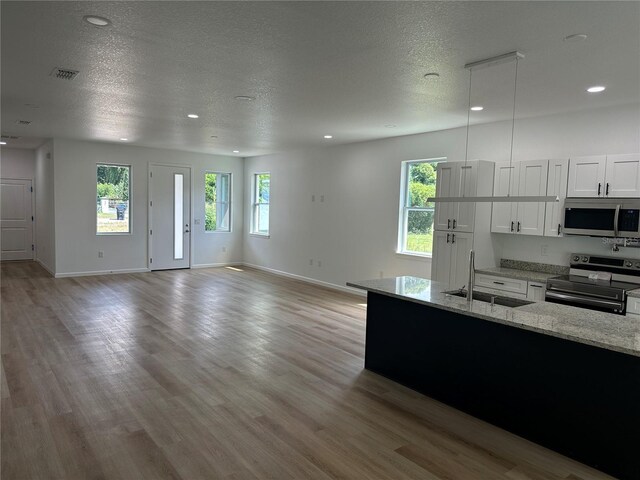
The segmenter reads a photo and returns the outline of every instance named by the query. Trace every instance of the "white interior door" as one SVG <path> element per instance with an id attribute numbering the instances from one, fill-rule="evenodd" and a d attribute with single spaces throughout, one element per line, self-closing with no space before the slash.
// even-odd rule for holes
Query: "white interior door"
<path id="1" fill-rule="evenodd" d="M 32 200 L 32 185 L 31 180 L 15 179 L 1 179 L 0 184 L 0 200 L 1 204 L 0 225 L 0 239 L 1 245 L 0 260 L 16 260 L 33 259 L 33 233 Z"/>
<path id="2" fill-rule="evenodd" d="M 180 167 L 161 165 L 151 165 L 149 180 L 150 212 L 149 239 L 150 251 L 149 266 L 151 270 L 190 268 L 191 194 L 190 190 L 191 182 L 191 172 L 189 167 Z"/>

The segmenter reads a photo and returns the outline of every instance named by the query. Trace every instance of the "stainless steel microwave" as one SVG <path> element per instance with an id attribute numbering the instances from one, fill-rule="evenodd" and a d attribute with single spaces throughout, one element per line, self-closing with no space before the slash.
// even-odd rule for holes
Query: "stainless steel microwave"
<path id="1" fill-rule="evenodd" d="M 615 237 L 640 238 L 640 198 L 607 198 L 605 199 L 566 199 L 564 207 L 564 234 L 604 237 Z"/>

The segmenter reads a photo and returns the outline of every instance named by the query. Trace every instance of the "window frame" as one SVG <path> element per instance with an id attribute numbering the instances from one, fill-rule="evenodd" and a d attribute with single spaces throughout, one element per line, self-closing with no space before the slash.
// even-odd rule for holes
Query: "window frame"
<path id="1" fill-rule="evenodd" d="M 250 226 L 250 235 L 266 238 L 270 238 L 270 223 L 271 213 L 270 209 L 271 189 L 271 175 L 270 171 L 253 172 L 252 183 L 252 194 Z M 269 175 L 269 202 L 265 203 L 263 202 L 259 202 L 259 185 L 258 176 L 260 175 Z M 258 232 L 257 223 L 259 220 L 259 215 L 258 211 L 260 205 L 267 205 L 269 208 L 269 219 L 267 229 L 267 233 Z"/>
<path id="2" fill-rule="evenodd" d="M 207 234 L 225 234 L 232 233 L 233 225 L 233 208 L 232 203 L 233 181 L 233 176 L 231 172 L 213 171 L 209 170 L 205 170 L 204 175 L 204 184 L 205 188 L 204 203 L 205 208 L 204 223 L 204 232 Z M 229 228 L 226 230 L 206 230 L 206 206 L 207 202 L 206 193 L 206 176 L 207 174 L 225 175 L 229 175 L 228 202 L 214 202 L 214 206 L 217 203 L 227 203 L 229 208 L 229 214 L 228 212 L 229 222 Z M 217 190 L 217 184 L 216 187 Z"/>
<path id="3" fill-rule="evenodd" d="M 128 193 L 128 209 L 129 211 L 128 232 L 98 232 L 98 218 L 96 213 L 95 220 L 95 232 L 96 236 L 124 236 L 133 234 L 133 213 L 132 188 L 133 168 L 131 164 L 108 163 L 104 162 L 95 163 L 96 195 L 97 199 L 97 170 L 99 166 L 112 167 L 119 167 L 128 168 L 129 172 Z"/>
<path id="4" fill-rule="evenodd" d="M 433 250 L 429 253 L 415 252 L 406 249 L 407 238 L 408 234 L 408 216 L 410 211 L 416 211 L 433 212 L 435 218 L 435 205 L 432 207 L 412 207 L 408 205 L 410 197 L 409 192 L 410 172 L 411 165 L 422 163 L 443 163 L 447 161 L 447 157 L 434 157 L 436 158 L 419 159 L 402 161 L 401 166 L 401 175 L 399 205 L 398 230 L 398 240 L 396 253 L 400 255 L 406 255 L 414 257 L 429 258 L 433 257 Z M 437 184 L 437 173 L 436 175 L 436 186 Z"/>

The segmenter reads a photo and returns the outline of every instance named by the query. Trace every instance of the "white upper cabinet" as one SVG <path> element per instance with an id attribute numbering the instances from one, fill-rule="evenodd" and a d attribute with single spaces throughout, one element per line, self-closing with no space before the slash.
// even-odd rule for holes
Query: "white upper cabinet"
<path id="1" fill-rule="evenodd" d="M 452 226 L 453 230 L 465 232 L 473 232 L 476 208 L 475 203 L 465 202 L 459 202 L 454 205 L 453 212 L 453 222 Z M 458 180 L 457 180 L 460 196 L 475 196 L 478 176 L 478 167 L 475 163 L 474 165 L 460 165 L 458 172 Z"/>
<path id="2" fill-rule="evenodd" d="M 518 196 L 545 196 L 547 189 L 548 160 L 540 161 L 528 161 L 520 163 L 518 190 Z M 515 204 L 517 213 L 516 218 L 516 233 L 528 235 L 543 235 L 544 231 L 545 213 L 545 203 L 541 202 L 524 202 Z"/>
<path id="3" fill-rule="evenodd" d="M 548 160 L 536 160 L 507 164 L 498 164 L 495 169 L 494 196 L 519 196 L 546 196 L 547 184 Z M 545 203 L 529 202 L 514 203 L 508 202 L 493 202 L 492 209 L 491 231 L 495 233 L 510 233 L 530 235 L 543 235 L 544 231 L 545 211 Z"/>
<path id="4" fill-rule="evenodd" d="M 567 197 L 600 197 L 604 196 L 605 171 L 606 167 L 606 155 L 596 155 L 598 156 L 575 157 L 570 159 L 569 175 Z"/>
<path id="5" fill-rule="evenodd" d="M 459 163 L 449 162 L 442 162 L 437 165 L 436 186 L 436 195 L 439 197 L 451 197 L 460 195 L 457 180 L 459 168 Z M 434 215 L 434 222 L 433 226 L 434 230 L 449 230 L 452 226 L 454 203 L 445 202 L 436 204 Z"/>
<path id="6" fill-rule="evenodd" d="M 513 196 L 516 194 L 518 185 L 519 164 L 515 163 L 511 165 L 507 164 L 496 164 L 495 168 L 494 189 L 493 196 Z M 516 211 L 514 211 L 515 204 L 508 202 L 497 202 L 492 204 L 491 232 L 500 233 L 509 233 L 515 230 L 515 221 Z"/>
<path id="7" fill-rule="evenodd" d="M 547 195 L 555 195 L 559 197 L 560 202 L 550 202 L 546 204 L 545 222 L 544 235 L 556 237 L 562 235 L 562 230 L 561 226 L 563 222 L 564 202 L 567 195 L 567 184 L 569 159 L 559 159 L 557 160 L 549 160 L 549 164 L 547 184 Z"/>
<path id="8" fill-rule="evenodd" d="M 630 154 L 626 155 L 608 155 L 606 158 L 606 168 L 604 192 L 605 197 L 636 197 L 640 196 L 640 155 L 636 154 Z"/>
<path id="9" fill-rule="evenodd" d="M 467 162 L 444 162 L 437 164 L 436 195 L 440 197 L 464 197 L 482 195 L 491 195 L 493 179 L 493 163 L 475 160 Z M 440 202 L 436 204 L 434 218 L 434 230 L 442 230 L 466 232 L 473 232 L 476 219 L 476 204 L 472 202 Z"/>
<path id="10" fill-rule="evenodd" d="M 628 154 L 626 155 L 604 155 L 570 158 L 568 189 L 567 197 L 640 197 L 640 154 Z"/>

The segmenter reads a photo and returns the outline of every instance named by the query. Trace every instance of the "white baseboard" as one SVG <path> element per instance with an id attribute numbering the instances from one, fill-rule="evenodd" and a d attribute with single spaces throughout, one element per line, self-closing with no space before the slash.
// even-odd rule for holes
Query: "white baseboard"
<path id="1" fill-rule="evenodd" d="M 123 269 L 111 270 L 97 271 L 77 272 L 55 273 L 55 278 L 77 277 L 86 276 L 108 275 L 113 274 L 119 274 L 138 273 L 149 272 L 150 270 L 146 268 L 140 268 L 136 269 Z"/>
<path id="2" fill-rule="evenodd" d="M 225 267 L 230 266 L 240 266 L 244 265 L 243 262 L 224 262 L 222 263 L 198 264 L 194 264 L 190 266 L 192 269 L 213 268 Z"/>
<path id="3" fill-rule="evenodd" d="M 40 259 L 36 258 L 36 262 L 41 266 L 50 274 L 54 277 L 55 277 L 55 273 L 52 268 L 51 268 L 43 262 Z"/>
<path id="4" fill-rule="evenodd" d="M 244 266 L 281 276 L 294 279 L 308 283 L 325 287 L 334 290 L 336 290 L 364 297 L 367 293 L 365 291 L 349 287 L 326 282 L 311 278 L 274 269 L 258 265 L 247 263 L 243 263 Z"/>

